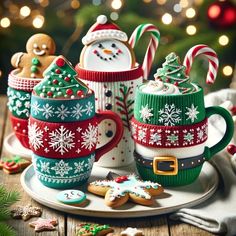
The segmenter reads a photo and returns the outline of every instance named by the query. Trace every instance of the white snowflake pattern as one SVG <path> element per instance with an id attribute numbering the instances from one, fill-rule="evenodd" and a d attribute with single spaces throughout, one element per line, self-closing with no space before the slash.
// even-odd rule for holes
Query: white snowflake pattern
<path id="1" fill-rule="evenodd" d="M 90 116 L 92 114 L 94 106 L 93 106 L 92 102 L 89 101 L 85 106 L 84 112 L 85 110 L 86 114 Z"/>
<path id="2" fill-rule="evenodd" d="M 28 132 L 29 140 L 30 145 L 36 150 L 40 148 L 41 147 L 43 147 L 43 131 L 39 128 L 41 127 L 38 127 L 36 123 L 32 123 L 34 124 L 30 124 L 28 128 Z"/>
<path id="3" fill-rule="evenodd" d="M 38 115 L 41 110 L 40 105 L 37 101 L 32 104 L 31 105 L 32 112 L 34 115 Z"/>
<path id="4" fill-rule="evenodd" d="M 24 105 L 26 108 L 30 108 L 30 101 L 26 101 L 24 104 Z"/>
<path id="5" fill-rule="evenodd" d="M 75 104 L 77 105 L 71 108 L 71 116 L 77 118 L 75 119 L 80 119 L 78 118 L 82 117 L 83 113 L 82 115 L 83 111 L 83 106 L 79 105 L 81 104 Z"/>
<path id="6" fill-rule="evenodd" d="M 85 168 L 84 161 L 79 161 L 81 162 L 75 162 L 74 165 L 75 166 L 74 169 L 74 174 L 84 172 L 84 166 Z"/>
<path id="7" fill-rule="evenodd" d="M 22 107 L 22 102 L 18 100 L 16 102 L 16 107 L 18 108 Z"/>
<path id="8" fill-rule="evenodd" d="M 191 122 L 194 122 L 195 119 L 197 119 L 197 116 L 199 113 L 198 109 L 197 111 L 198 106 L 194 107 L 194 104 L 192 104 L 190 108 L 188 107 L 186 107 L 187 111 L 185 114 L 189 117 L 185 120 L 189 120 L 190 118 Z"/>
<path id="9" fill-rule="evenodd" d="M 93 164 L 95 160 L 95 155 L 92 155 L 90 159 L 89 159 L 85 165 L 85 167 L 88 169 L 86 170 L 91 170 L 93 166 Z"/>
<path id="10" fill-rule="evenodd" d="M 167 141 L 169 141 L 169 143 L 167 143 L 167 146 L 172 144 L 173 145 L 178 145 L 178 141 L 179 139 L 178 135 L 177 135 L 173 133 L 167 136 Z"/>
<path id="11" fill-rule="evenodd" d="M 97 126 L 93 126 L 90 122 L 89 125 L 87 129 L 83 132 L 82 133 L 82 138 L 83 140 L 81 144 L 82 144 L 82 148 L 83 147 L 90 150 L 91 152 L 91 149 L 95 146 L 96 146 L 97 141 L 97 137 L 98 127 Z"/>
<path id="12" fill-rule="evenodd" d="M 49 164 L 51 163 L 47 162 L 44 162 L 40 160 L 41 173 L 42 172 L 49 173 L 50 174 Z"/>
<path id="13" fill-rule="evenodd" d="M 142 129 L 141 129 L 139 130 L 138 131 L 138 140 L 144 142 L 146 142 L 146 130 Z"/>
<path id="14" fill-rule="evenodd" d="M 183 130 L 183 145 L 193 144 L 194 139 L 194 135 L 193 131 L 194 132 L 192 128 L 191 130 L 187 131 L 188 130 Z"/>
<path id="15" fill-rule="evenodd" d="M 57 107 L 57 111 L 55 111 L 55 114 L 57 114 L 57 117 L 63 120 L 67 117 L 68 117 L 68 116 L 70 113 L 71 112 L 67 110 L 69 109 L 62 104 L 60 107 Z"/>
<path id="16" fill-rule="evenodd" d="M 41 108 L 42 114 L 45 118 L 46 119 L 47 119 L 53 116 L 54 114 L 54 109 L 52 105 L 51 107 L 48 103 L 45 105 L 43 105 L 42 110 Z"/>
<path id="17" fill-rule="evenodd" d="M 151 131 L 150 137 L 149 144 L 153 144 L 157 143 L 155 144 L 160 145 L 161 143 L 161 130 L 156 130 L 158 131 L 154 133 L 155 130 L 153 129 L 149 130 Z"/>
<path id="18" fill-rule="evenodd" d="M 140 116 L 140 118 L 145 122 L 150 120 L 150 116 L 151 117 L 153 116 L 152 112 L 153 108 L 148 108 L 148 104 L 145 105 L 147 106 L 142 106 L 140 112 L 139 110 Z"/>
<path id="19" fill-rule="evenodd" d="M 197 129 L 197 143 L 198 143 L 204 140 L 204 133 L 203 128 L 202 130 L 199 126 Z"/>
<path id="20" fill-rule="evenodd" d="M 174 104 L 170 105 L 166 104 L 165 105 L 164 109 L 160 109 L 159 112 L 159 122 L 163 123 L 166 126 L 173 126 L 180 122 L 181 120 L 180 116 L 181 112 L 181 110 L 177 108 L 176 108 Z"/>
<path id="21" fill-rule="evenodd" d="M 59 151 L 61 155 L 63 155 L 75 146 L 74 140 L 75 136 L 75 134 L 71 131 L 67 129 L 62 125 L 60 128 L 55 130 L 50 133 L 49 132 L 50 143 L 49 141 L 49 146 L 51 147 L 57 152 Z"/>
<path id="22" fill-rule="evenodd" d="M 67 174 L 68 175 L 70 170 L 74 169 L 68 165 L 70 164 L 68 163 L 66 163 L 62 160 L 59 161 L 61 162 L 56 162 L 54 167 L 50 168 L 53 170 L 54 170 L 56 175 L 60 175 L 62 177 Z"/>

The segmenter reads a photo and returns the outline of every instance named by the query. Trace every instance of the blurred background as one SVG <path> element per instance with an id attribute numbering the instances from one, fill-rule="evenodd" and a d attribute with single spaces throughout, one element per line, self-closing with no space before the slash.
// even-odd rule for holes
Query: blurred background
<path id="1" fill-rule="evenodd" d="M 175 1 L 159 0 L 47 0 L 26 0 L 22 1 L 6 0 L 1 0 L 0 5 L 0 93 L 6 93 L 8 73 L 13 69 L 10 63 L 11 56 L 17 52 L 25 52 L 25 45 L 28 39 L 32 34 L 41 32 L 46 33 L 52 36 L 56 42 L 57 46 L 57 55 L 62 54 L 68 58 L 74 65 L 78 63 L 81 50 L 83 46 L 80 39 L 86 34 L 91 25 L 95 22 L 98 15 L 103 14 L 107 15 L 109 19 L 113 21 L 117 24 L 130 36 L 136 26 L 142 23 L 153 23 L 158 27 L 161 34 L 161 41 L 157 51 L 150 77 L 151 80 L 156 70 L 165 60 L 165 56 L 171 52 L 176 52 L 180 57 L 182 61 L 188 49 L 197 44 L 202 43 L 206 44 L 213 48 L 217 53 L 219 57 L 220 63 L 217 79 L 214 85 L 206 85 L 205 80 L 208 68 L 208 64 L 207 60 L 195 59 L 191 72 L 191 79 L 204 87 L 206 92 L 217 90 L 221 88 L 225 88 L 236 84 L 236 15 L 235 1 L 221 0 L 206 1 L 200 0 L 179 0 Z M 147 48 L 149 37 L 147 33 L 135 49 L 137 61 L 141 63 Z"/>

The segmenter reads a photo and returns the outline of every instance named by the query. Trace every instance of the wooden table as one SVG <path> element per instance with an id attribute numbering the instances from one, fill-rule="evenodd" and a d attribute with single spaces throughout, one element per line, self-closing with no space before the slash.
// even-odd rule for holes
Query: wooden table
<path id="1" fill-rule="evenodd" d="M 64 236 L 74 236 L 76 225 L 80 223 L 89 222 L 105 224 L 109 224 L 114 229 L 116 233 L 119 233 L 127 227 L 136 227 L 142 230 L 145 236 L 163 236 L 174 235 L 178 236 L 203 235 L 214 235 L 205 231 L 184 223 L 171 221 L 167 215 L 140 218 L 126 219 L 111 219 L 88 217 L 80 216 L 76 216 L 61 212 L 55 210 L 44 206 L 36 202 L 27 195 L 22 188 L 20 182 L 20 174 L 9 175 L 0 170 L 0 183 L 4 183 L 9 190 L 13 189 L 19 191 L 21 194 L 21 200 L 16 204 L 21 205 L 31 204 L 35 206 L 40 206 L 43 210 L 42 218 L 57 218 L 59 223 L 55 231 L 51 231 L 39 233 L 35 233 L 33 228 L 29 227 L 28 223 L 33 220 L 26 221 L 10 219 L 9 223 L 17 232 L 17 236 L 45 235 L 44 236 L 50 235 L 51 236 L 57 235 Z M 1 157 L 9 155 L 3 147 L 3 141 L 6 136 L 12 132 L 11 126 L 8 118 L 9 114 L 6 104 L 7 100 L 7 96 L 0 96 L 0 143 Z"/>

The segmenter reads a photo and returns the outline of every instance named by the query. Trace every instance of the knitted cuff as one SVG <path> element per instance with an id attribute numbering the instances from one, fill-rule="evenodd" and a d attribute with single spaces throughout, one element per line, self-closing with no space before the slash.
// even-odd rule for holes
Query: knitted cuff
<path id="1" fill-rule="evenodd" d="M 32 161 L 37 178 L 45 185 L 49 187 L 56 188 L 66 188 L 80 185 L 84 183 L 89 178 L 93 165 L 95 158 L 94 152 L 90 155 L 78 158 L 60 159 L 52 159 L 43 157 L 33 154 Z"/>
<path id="2" fill-rule="evenodd" d="M 51 99 L 43 98 L 33 95 L 31 99 L 31 116 L 39 120 L 51 122 L 72 122 L 81 121 L 85 120 L 90 119 L 95 116 L 95 103 L 94 92 L 92 94 L 82 98 L 78 99 Z"/>
<path id="3" fill-rule="evenodd" d="M 204 119 L 203 121 L 193 125 L 177 126 L 161 126 L 145 124 L 139 122 L 133 117 L 131 121 L 132 131 L 132 136 L 135 142 L 144 145 L 142 146 L 161 148 L 173 148 L 188 147 L 198 145 L 203 143 L 208 139 L 207 130 L 207 119 Z"/>
<path id="4" fill-rule="evenodd" d="M 8 107 L 11 112 L 13 116 L 24 119 L 28 119 L 30 112 L 30 100 L 31 94 L 32 93 L 19 90 L 16 90 L 10 87 L 9 86 L 7 91 L 8 101 Z"/>
<path id="5" fill-rule="evenodd" d="M 83 69 L 78 63 L 75 68 L 78 74 L 78 77 L 81 79 L 90 81 L 103 82 L 112 82 L 125 81 L 134 80 L 143 76 L 143 71 L 141 66 L 138 66 L 133 69 L 131 69 L 127 71 L 106 72 L 102 71 L 94 71 Z"/>
<path id="6" fill-rule="evenodd" d="M 28 119 L 21 119 L 12 115 L 10 115 L 10 119 L 12 127 L 17 138 L 23 146 L 29 149 L 28 129 Z"/>
<path id="7" fill-rule="evenodd" d="M 142 88 L 146 85 L 141 85 L 136 89 L 134 109 L 134 115 L 135 119 L 143 123 L 158 125 L 171 126 L 175 126 L 188 125 L 198 123 L 205 119 L 205 110 L 203 92 L 203 90 L 200 86 L 198 91 L 193 93 L 177 95 L 161 95 L 149 94 L 142 92 Z"/>
<path id="8" fill-rule="evenodd" d="M 38 78 L 33 79 L 31 78 L 27 78 L 19 77 L 17 76 L 18 70 L 16 69 L 17 70 L 13 70 L 9 75 L 8 79 L 8 83 L 9 87 L 11 87 L 17 90 L 21 90 L 31 92 L 36 85 L 41 81 L 43 80 Z"/>
<path id="9" fill-rule="evenodd" d="M 51 158 L 74 158 L 88 155 L 95 151 L 97 142 L 98 128 L 98 123 L 96 118 L 91 119 L 83 121 L 66 123 L 52 123 L 38 120 L 30 116 L 29 121 L 29 143 L 32 150 L 35 154 L 41 156 Z"/>

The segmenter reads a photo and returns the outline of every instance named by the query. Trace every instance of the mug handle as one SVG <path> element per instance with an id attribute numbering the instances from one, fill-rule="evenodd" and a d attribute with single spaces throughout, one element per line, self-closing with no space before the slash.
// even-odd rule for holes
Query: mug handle
<path id="1" fill-rule="evenodd" d="M 222 107 L 218 106 L 213 106 L 211 107 L 207 107 L 206 110 L 206 117 L 210 118 L 209 117 L 216 114 L 222 116 L 226 123 L 226 130 L 224 135 L 220 141 L 216 144 L 209 148 L 210 147 L 205 147 L 204 154 L 205 158 L 208 160 L 214 155 L 218 152 L 225 148 L 231 140 L 233 136 L 234 130 L 234 125 L 233 120 L 231 115 L 227 110 Z"/>
<path id="2" fill-rule="evenodd" d="M 124 129 L 122 121 L 120 117 L 115 113 L 111 111 L 102 111 L 98 113 L 96 113 L 96 116 L 98 120 L 98 124 L 102 122 L 102 121 L 106 119 L 110 119 L 114 121 L 116 125 L 116 132 L 114 136 L 109 142 L 102 146 L 97 149 L 96 148 L 95 157 L 95 161 L 98 161 L 101 157 L 103 155 L 108 152 L 112 149 L 118 144 L 121 139 L 123 135 Z"/>

